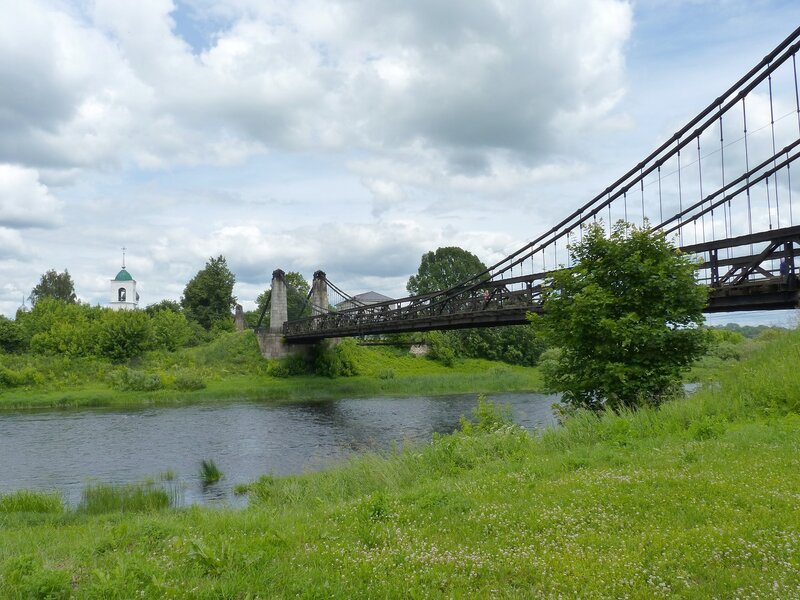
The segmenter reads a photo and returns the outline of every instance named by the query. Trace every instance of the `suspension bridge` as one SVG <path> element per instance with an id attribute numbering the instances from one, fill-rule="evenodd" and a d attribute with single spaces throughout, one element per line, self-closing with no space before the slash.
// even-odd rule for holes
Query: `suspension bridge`
<path id="1" fill-rule="evenodd" d="M 367 304 L 345 293 L 318 270 L 306 300 L 310 303 L 312 316 L 291 321 L 286 317 L 287 291 L 282 270 L 273 272 L 269 334 L 293 344 L 309 344 L 326 338 L 526 323 L 526 313 L 541 311 L 542 285 L 553 270 L 570 265 L 568 243 L 582 237 L 585 226 L 598 222 L 609 229 L 618 220 L 635 223 L 669 235 L 684 252 L 698 259 L 698 282 L 710 286 L 708 312 L 798 308 L 800 298 L 795 259 L 800 253 L 800 225 L 794 224 L 799 177 L 792 181 L 792 166 L 800 154 L 800 98 L 797 61 L 800 39 L 799 27 L 756 65 L 653 152 L 609 186 L 544 233 L 484 271 L 454 287 L 429 294 Z M 341 308 L 332 309 L 332 297 Z"/>

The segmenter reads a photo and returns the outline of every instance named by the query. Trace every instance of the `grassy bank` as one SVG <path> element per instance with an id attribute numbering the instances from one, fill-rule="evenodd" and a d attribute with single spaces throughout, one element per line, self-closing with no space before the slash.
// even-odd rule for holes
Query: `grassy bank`
<path id="1" fill-rule="evenodd" d="M 286 598 L 559 597 L 616 598 L 691 597 L 787 598 L 800 596 L 800 407 L 800 334 L 793 332 L 777 338 L 731 370 L 719 374 L 719 384 L 656 410 L 599 418 L 585 414 L 537 437 L 503 421 L 498 412 L 483 404 L 475 423 L 456 434 L 436 438 L 428 446 L 400 449 L 388 457 L 365 455 L 331 471 L 288 478 L 263 478 L 250 487 L 251 507 L 240 511 L 195 508 L 92 515 L 52 508 L 48 499 L 0 503 L 0 593 L 3 597 L 98 598 Z"/>
<path id="2" fill-rule="evenodd" d="M 459 360 L 449 367 L 423 357 L 410 356 L 406 349 L 389 347 L 355 347 L 351 352 L 357 375 L 333 378 L 313 375 L 282 376 L 275 363 L 262 359 L 252 332 L 223 335 L 208 345 L 171 352 L 152 352 L 137 360 L 122 365 L 91 359 L 69 359 L 51 356 L 4 356 L 1 367 L 31 379 L 13 387 L 0 385 L 0 409 L 96 406 L 126 406 L 214 401 L 234 399 L 282 401 L 331 399 L 345 397 L 430 395 L 514 391 L 533 391 L 542 388 L 538 370 L 478 359 Z"/>

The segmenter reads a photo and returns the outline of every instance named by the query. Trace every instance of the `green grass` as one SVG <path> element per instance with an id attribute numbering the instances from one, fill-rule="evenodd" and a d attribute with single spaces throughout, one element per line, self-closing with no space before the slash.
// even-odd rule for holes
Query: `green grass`
<path id="1" fill-rule="evenodd" d="M 3 495 L 0 495 L 0 513 L 61 513 L 64 507 L 61 495 L 57 492 L 40 492 L 24 490 L 20 490 L 15 492 Z"/>
<path id="2" fill-rule="evenodd" d="M 387 456 L 368 453 L 330 471 L 283 478 L 266 476 L 248 486 L 251 506 L 243 510 L 189 508 L 148 513 L 88 515 L 69 511 L 57 514 L 0 513 L 0 597 L 293 598 L 575 598 L 797 598 L 800 592 L 800 332 L 778 338 L 730 370 L 719 373 L 718 384 L 660 408 L 619 415 L 578 415 L 562 426 L 533 435 L 503 421 L 485 404 L 477 424 L 449 436 L 435 436 L 431 444 L 398 448 Z"/>
<path id="3" fill-rule="evenodd" d="M 200 478 L 204 485 L 210 485 L 219 481 L 223 476 L 221 471 L 212 459 L 203 459 L 200 464 Z"/>
<path id="4" fill-rule="evenodd" d="M 450 368 L 422 357 L 412 357 L 405 350 L 388 347 L 355 348 L 358 376 L 332 378 L 309 375 L 281 378 L 268 375 L 269 362 L 262 358 L 251 332 L 223 335 L 209 344 L 172 353 L 164 352 L 151 353 L 127 366 L 117 366 L 90 359 L 71 359 L 30 355 L 9 357 L 11 368 L 21 371 L 29 369 L 42 374 L 43 383 L 0 390 L 0 409 L 126 406 L 232 400 L 298 401 L 335 399 L 345 397 L 430 395 L 514 391 L 533 391 L 542 388 L 538 370 L 484 360 L 470 359 L 458 361 Z"/>
<path id="5" fill-rule="evenodd" d="M 171 488 L 166 488 L 154 482 L 146 482 L 127 484 L 106 484 L 100 483 L 87 485 L 82 491 L 81 500 L 77 508 L 77 512 L 91 515 L 115 512 L 145 512 L 162 510 L 175 505 L 177 496 Z"/>

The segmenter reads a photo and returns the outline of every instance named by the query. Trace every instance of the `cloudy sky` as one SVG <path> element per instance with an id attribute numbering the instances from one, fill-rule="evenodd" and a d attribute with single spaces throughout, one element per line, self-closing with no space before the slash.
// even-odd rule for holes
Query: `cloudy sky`
<path id="1" fill-rule="evenodd" d="M 372 290 L 399 297 L 424 252 L 447 244 L 465 247 L 489 264 L 516 249 L 622 174 L 757 62 L 800 23 L 800 4 L 794 0 L 366 0 L 0 0 L 0 305 L 0 313 L 12 316 L 46 269 L 69 270 L 82 301 L 105 304 L 125 246 L 128 269 L 137 280 L 143 304 L 179 298 L 186 283 L 212 256 L 223 254 L 237 279 L 235 294 L 247 309 L 278 267 L 310 275 L 318 268 L 351 294 Z"/>

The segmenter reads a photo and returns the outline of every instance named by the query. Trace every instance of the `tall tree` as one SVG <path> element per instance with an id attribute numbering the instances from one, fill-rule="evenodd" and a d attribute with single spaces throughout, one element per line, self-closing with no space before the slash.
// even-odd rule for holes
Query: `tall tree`
<path id="1" fill-rule="evenodd" d="M 48 297 L 64 301 L 70 303 L 75 303 L 77 299 L 72 279 L 66 268 L 63 273 L 59 273 L 52 268 L 41 276 L 40 281 L 33 289 L 28 299 L 33 305 L 42 298 Z"/>
<path id="2" fill-rule="evenodd" d="M 204 267 L 187 283 L 181 300 L 181 304 L 188 318 L 194 320 L 207 330 L 211 329 L 214 324 L 220 322 L 225 323 L 232 322 L 232 311 L 236 304 L 236 300 L 232 293 L 235 282 L 235 276 L 229 269 L 225 258 L 221 255 L 216 258 L 211 257 Z"/>
<path id="3" fill-rule="evenodd" d="M 563 392 L 562 401 L 570 405 L 598 411 L 613 410 L 660 404 L 680 383 L 680 375 L 705 349 L 707 337 L 701 325 L 708 290 L 695 282 L 695 266 L 690 258 L 682 254 L 663 235 L 619 221 L 608 238 L 600 225 L 592 226 L 584 233 L 583 240 L 569 247 L 574 267 L 553 273 L 544 287 L 543 315 L 531 317 L 536 330 L 551 345 L 560 348 L 560 355 L 545 373 L 545 381 L 552 390 Z"/>
<path id="4" fill-rule="evenodd" d="M 434 350 L 434 354 L 449 357 L 445 362 L 451 363 L 454 357 L 484 358 L 531 366 L 535 364 L 544 349 L 544 344 L 527 325 L 455 330 L 427 337 Z M 425 253 L 422 257 L 418 273 L 410 278 L 407 284 L 407 290 L 412 294 L 425 294 L 452 287 L 476 275 L 486 271 L 486 266 L 477 256 L 458 247 L 445 247 Z M 488 274 L 481 278 L 488 279 Z"/>
<path id="5" fill-rule="evenodd" d="M 486 265 L 475 255 L 459 247 L 441 247 L 434 251 L 423 254 L 417 274 L 410 277 L 406 287 L 410 294 L 425 294 L 452 287 L 486 270 Z"/>

